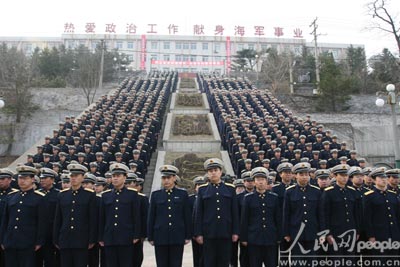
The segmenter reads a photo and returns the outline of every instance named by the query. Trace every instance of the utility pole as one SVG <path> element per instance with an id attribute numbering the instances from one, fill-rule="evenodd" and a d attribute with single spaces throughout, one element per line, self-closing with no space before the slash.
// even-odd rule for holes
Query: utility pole
<path id="1" fill-rule="evenodd" d="M 104 61 L 104 41 L 102 38 L 101 43 L 101 61 L 100 65 L 99 82 L 99 89 L 102 89 L 103 81 L 103 77 Z"/>
<path id="2" fill-rule="evenodd" d="M 290 52 L 289 59 L 289 74 L 290 90 L 290 94 L 293 94 L 294 92 L 294 87 L 293 72 L 293 68 L 295 64 L 295 62 L 293 62 L 292 52 L 291 54 Z"/>
<path id="3" fill-rule="evenodd" d="M 313 31 L 309 34 L 312 34 L 314 37 L 314 51 L 315 61 L 315 65 L 316 71 L 315 69 L 316 75 L 316 85 L 317 93 L 319 93 L 320 89 L 320 81 L 319 64 L 318 53 L 317 38 L 318 34 L 317 33 L 317 27 L 318 29 L 317 20 L 318 18 L 316 17 L 314 21 L 311 23 L 309 27 L 313 27 Z"/>

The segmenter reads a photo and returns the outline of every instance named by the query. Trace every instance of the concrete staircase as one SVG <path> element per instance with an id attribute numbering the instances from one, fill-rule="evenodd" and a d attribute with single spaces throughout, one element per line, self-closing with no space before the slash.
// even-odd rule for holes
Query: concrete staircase
<path id="1" fill-rule="evenodd" d="M 143 193 L 147 195 L 149 195 L 150 194 L 153 181 L 154 174 L 155 172 L 156 164 L 158 153 L 158 148 L 152 155 L 151 159 L 150 160 L 150 164 L 148 167 L 148 171 L 145 177 L 145 181 L 143 187 Z"/>

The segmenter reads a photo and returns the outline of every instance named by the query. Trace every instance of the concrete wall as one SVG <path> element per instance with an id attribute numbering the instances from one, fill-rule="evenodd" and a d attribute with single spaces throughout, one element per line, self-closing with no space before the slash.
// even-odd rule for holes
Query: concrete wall
<path id="1" fill-rule="evenodd" d="M 64 120 L 66 115 L 79 115 L 87 106 L 86 100 L 80 89 L 66 88 L 40 88 L 32 90 L 34 104 L 41 107 L 33 112 L 30 117 L 24 118 L 21 123 L 15 123 L 15 118 L 0 112 L 0 136 L 4 138 L 13 138 L 14 142 L 11 144 L 10 155 L 17 156 L 22 154 L 38 142 L 44 139 L 45 135 L 51 135 L 53 129 L 58 128 L 58 123 Z M 113 86 L 109 84 L 96 93 L 95 100 L 101 96 L 108 93 Z M 0 144 L 0 155 L 4 155 L 7 151 L 8 145 Z M 13 130 L 15 134 L 11 137 Z"/>

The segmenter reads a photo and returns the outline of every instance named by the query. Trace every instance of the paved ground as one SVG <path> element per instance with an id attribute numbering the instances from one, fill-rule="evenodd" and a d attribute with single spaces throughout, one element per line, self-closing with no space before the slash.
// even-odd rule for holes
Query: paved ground
<path id="1" fill-rule="evenodd" d="M 154 248 L 148 243 L 150 242 L 145 241 L 144 246 L 144 259 L 142 267 L 156 267 L 156 263 L 155 259 Z M 191 244 L 189 244 L 185 246 L 184 251 L 182 266 L 185 267 L 189 267 L 193 266 L 192 259 L 192 251 Z"/>

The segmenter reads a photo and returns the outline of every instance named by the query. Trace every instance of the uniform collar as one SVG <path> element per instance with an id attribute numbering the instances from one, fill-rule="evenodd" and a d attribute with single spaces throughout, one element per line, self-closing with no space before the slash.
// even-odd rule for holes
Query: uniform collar
<path id="1" fill-rule="evenodd" d="M 172 187 L 171 189 L 165 189 L 164 187 L 164 191 L 167 193 L 172 193 L 174 191 L 175 187 L 176 186 Z"/>
<path id="2" fill-rule="evenodd" d="M 33 187 L 32 189 L 25 191 L 20 191 L 20 195 L 23 196 L 24 196 L 34 191 Z"/>
<path id="3" fill-rule="evenodd" d="M 113 192 L 115 193 L 119 193 L 123 192 L 126 188 L 125 186 L 123 187 L 122 188 L 118 190 L 115 188 L 113 188 Z"/>
<path id="4" fill-rule="evenodd" d="M 299 190 L 303 192 L 306 191 L 306 190 L 309 186 L 309 184 L 308 184 L 304 186 L 300 186 L 298 183 L 297 186 L 299 189 Z"/>

